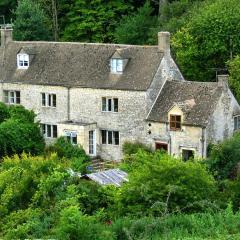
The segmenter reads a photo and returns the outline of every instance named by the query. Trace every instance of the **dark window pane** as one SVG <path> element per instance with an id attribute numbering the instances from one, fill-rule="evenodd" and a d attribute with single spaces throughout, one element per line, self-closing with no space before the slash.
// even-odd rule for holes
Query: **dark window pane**
<path id="1" fill-rule="evenodd" d="M 20 91 L 16 91 L 16 103 L 19 104 L 20 104 Z"/>
<path id="2" fill-rule="evenodd" d="M 180 122 L 176 122 L 176 129 L 180 129 L 181 127 L 181 123 Z"/>
<path id="3" fill-rule="evenodd" d="M 4 101 L 5 103 L 9 103 L 9 100 L 8 95 L 9 91 L 4 91 Z"/>
<path id="4" fill-rule="evenodd" d="M 118 99 L 116 98 L 114 98 L 114 112 L 118 112 Z"/>
<path id="5" fill-rule="evenodd" d="M 106 98 L 104 96 L 102 99 L 102 111 L 106 111 L 107 110 L 106 107 Z"/>
<path id="6" fill-rule="evenodd" d="M 46 106 L 46 94 L 44 93 L 42 93 L 42 106 Z"/>
<path id="7" fill-rule="evenodd" d="M 51 129 L 51 125 L 47 125 L 47 137 L 51 137 L 52 136 Z"/>
<path id="8" fill-rule="evenodd" d="M 112 111 L 112 99 L 108 99 L 108 111 Z"/>
<path id="9" fill-rule="evenodd" d="M 52 102 L 53 100 L 52 106 L 55 107 L 56 107 L 56 94 L 53 94 L 52 97 Z"/>
<path id="10" fill-rule="evenodd" d="M 46 125 L 45 124 L 41 124 L 41 126 L 42 134 L 45 135 L 46 131 Z"/>
<path id="11" fill-rule="evenodd" d="M 181 116 L 176 116 L 176 120 L 177 122 L 181 122 Z"/>
<path id="12" fill-rule="evenodd" d="M 103 130 L 101 131 L 102 135 L 102 144 L 106 144 L 107 142 L 107 131 L 105 130 Z"/>
<path id="13" fill-rule="evenodd" d="M 53 125 L 53 138 L 57 138 L 57 125 Z"/>
<path id="14" fill-rule="evenodd" d="M 108 131 L 108 144 L 112 144 L 113 142 L 112 134 L 113 132 L 112 131 Z"/>
<path id="15" fill-rule="evenodd" d="M 119 132 L 117 131 L 115 131 L 113 132 L 114 136 L 114 141 L 115 145 L 119 145 Z"/>

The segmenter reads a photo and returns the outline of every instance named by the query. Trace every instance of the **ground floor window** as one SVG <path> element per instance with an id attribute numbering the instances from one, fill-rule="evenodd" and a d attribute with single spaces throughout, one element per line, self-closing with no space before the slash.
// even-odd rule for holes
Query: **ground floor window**
<path id="1" fill-rule="evenodd" d="M 101 130 L 102 142 L 102 144 L 118 145 L 119 145 L 119 131 L 113 131 L 105 130 Z"/>
<path id="2" fill-rule="evenodd" d="M 155 149 L 158 150 L 163 150 L 167 152 L 168 152 L 168 144 L 164 143 L 162 143 L 156 142 L 155 145 Z"/>
<path id="3" fill-rule="evenodd" d="M 41 124 L 41 127 L 43 135 L 48 138 L 57 138 L 57 125 L 45 124 Z"/>
<path id="4" fill-rule="evenodd" d="M 240 129 L 240 116 L 235 116 L 234 119 L 234 130 L 236 130 Z"/>
<path id="5" fill-rule="evenodd" d="M 65 131 L 65 135 L 68 141 L 72 144 L 76 145 L 77 143 L 77 133 L 73 131 Z"/>
<path id="6" fill-rule="evenodd" d="M 189 160 L 194 158 L 194 151 L 192 150 L 182 149 L 182 159 L 185 161 Z"/>

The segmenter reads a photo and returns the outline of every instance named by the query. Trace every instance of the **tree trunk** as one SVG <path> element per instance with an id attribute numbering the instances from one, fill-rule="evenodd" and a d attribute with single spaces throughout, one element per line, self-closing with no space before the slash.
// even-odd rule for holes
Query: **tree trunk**
<path id="1" fill-rule="evenodd" d="M 58 33 L 59 29 L 57 28 L 59 28 L 58 23 L 58 18 L 57 5 L 56 0 L 52 0 L 52 14 L 53 24 L 54 40 L 57 41 L 58 41 L 58 36 L 59 38 Z"/>

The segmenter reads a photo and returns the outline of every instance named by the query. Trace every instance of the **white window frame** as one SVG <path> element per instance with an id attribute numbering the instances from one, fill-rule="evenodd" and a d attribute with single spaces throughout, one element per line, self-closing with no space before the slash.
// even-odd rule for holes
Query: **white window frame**
<path id="1" fill-rule="evenodd" d="M 119 102 L 118 98 L 114 97 L 102 97 L 102 107 L 101 105 L 102 112 L 109 112 L 118 113 L 119 109 Z M 117 101 L 117 104 L 115 104 L 115 101 Z"/>
<path id="2" fill-rule="evenodd" d="M 42 107 L 51 107 L 56 108 L 57 104 L 57 99 L 56 94 L 50 93 L 41 93 L 41 103 Z M 55 102 L 54 100 L 55 97 Z"/>
<path id="3" fill-rule="evenodd" d="M 20 104 L 21 102 L 21 95 L 20 91 L 12 90 L 3 90 L 4 96 L 4 103 L 9 104 Z M 19 93 L 19 97 L 17 96 Z"/>
<path id="4" fill-rule="evenodd" d="M 41 123 L 41 127 L 42 133 L 43 134 L 45 138 L 57 138 L 58 136 L 58 130 L 57 125 L 51 124 Z M 54 127 L 56 127 L 56 131 L 54 131 Z M 49 131 L 50 128 L 50 133 Z M 55 132 L 56 134 L 53 133 Z"/>
<path id="5" fill-rule="evenodd" d="M 234 121 L 234 131 L 238 130 L 239 128 L 240 130 L 240 115 L 236 115 L 236 117 L 235 115 L 233 119 Z"/>
<path id="6" fill-rule="evenodd" d="M 78 143 L 78 135 L 76 131 L 71 131 L 65 130 L 64 133 L 65 137 L 68 138 L 69 138 L 70 143 L 73 145 L 77 145 Z M 72 139 L 76 138 L 76 142 Z"/>
<path id="7" fill-rule="evenodd" d="M 119 131 L 115 131 L 103 129 L 101 129 L 101 143 L 104 145 L 110 145 L 119 146 L 120 144 L 120 133 Z M 103 131 L 106 131 L 106 143 L 103 143 Z M 114 135 L 114 133 L 118 133 L 118 142 L 116 145 L 116 139 Z M 109 137 L 111 136 L 111 142 L 108 141 L 110 141 Z"/>
<path id="8" fill-rule="evenodd" d="M 121 74 L 123 71 L 123 63 L 124 65 L 123 59 L 120 59 L 114 58 L 112 59 L 111 60 L 111 64 L 110 62 L 111 68 L 111 73 L 116 73 Z"/>
<path id="9" fill-rule="evenodd" d="M 29 55 L 27 54 L 18 54 L 17 57 L 17 65 L 18 69 L 28 69 L 29 65 Z"/>

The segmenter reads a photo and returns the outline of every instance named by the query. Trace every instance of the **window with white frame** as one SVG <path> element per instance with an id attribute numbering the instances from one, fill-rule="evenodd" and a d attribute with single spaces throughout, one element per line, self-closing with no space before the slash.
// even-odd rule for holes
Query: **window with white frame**
<path id="1" fill-rule="evenodd" d="M 234 116 L 234 130 L 236 130 L 240 129 L 240 115 L 236 116 Z"/>
<path id="2" fill-rule="evenodd" d="M 115 131 L 101 130 L 102 142 L 102 144 L 119 145 L 119 131 Z"/>
<path id="3" fill-rule="evenodd" d="M 42 96 L 42 106 L 49 107 L 56 107 L 56 94 L 43 93 L 41 94 Z"/>
<path id="4" fill-rule="evenodd" d="M 122 73 L 123 71 L 123 59 L 111 59 L 111 72 L 114 73 Z"/>
<path id="5" fill-rule="evenodd" d="M 20 91 L 14 91 L 8 90 L 4 90 L 4 102 L 7 104 L 20 104 Z"/>
<path id="6" fill-rule="evenodd" d="M 118 98 L 113 98 L 103 97 L 102 100 L 102 111 L 105 112 L 118 112 Z"/>
<path id="7" fill-rule="evenodd" d="M 18 54 L 17 57 L 17 67 L 20 69 L 27 69 L 29 66 L 29 55 L 25 54 Z"/>
<path id="8" fill-rule="evenodd" d="M 57 133 L 57 125 L 45 124 L 41 124 L 42 132 L 44 136 L 44 137 L 49 138 L 57 138 L 58 134 Z"/>
<path id="9" fill-rule="evenodd" d="M 76 145 L 77 143 L 77 133 L 74 131 L 65 131 L 65 135 L 67 139 L 71 144 Z"/>

